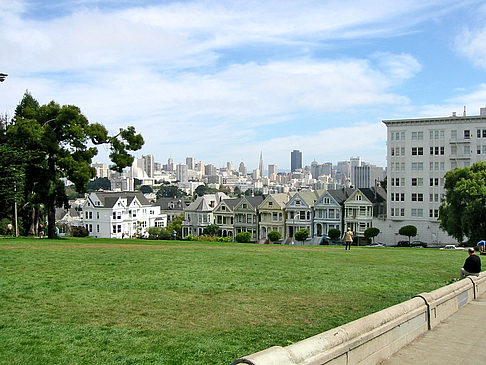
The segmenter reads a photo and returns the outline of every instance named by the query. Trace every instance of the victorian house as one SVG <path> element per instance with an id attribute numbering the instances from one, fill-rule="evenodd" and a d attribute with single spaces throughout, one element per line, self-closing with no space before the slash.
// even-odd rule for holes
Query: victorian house
<path id="1" fill-rule="evenodd" d="M 259 223 L 259 240 L 263 241 L 268 239 L 268 233 L 272 231 L 279 231 L 284 238 L 285 234 L 285 206 L 292 194 L 286 193 L 278 193 L 274 194 L 268 195 L 258 207 Z"/>
<path id="2" fill-rule="evenodd" d="M 246 197 L 246 196 L 240 199 L 234 206 L 234 233 L 235 235 L 242 232 L 250 232 L 252 236 L 252 241 L 258 241 L 258 230 L 259 226 L 258 221 L 258 207 L 264 200 L 263 196 Z"/>

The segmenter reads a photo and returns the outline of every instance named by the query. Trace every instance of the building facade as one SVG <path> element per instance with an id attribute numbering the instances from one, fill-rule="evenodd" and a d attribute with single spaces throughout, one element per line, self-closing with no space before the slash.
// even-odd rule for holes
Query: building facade
<path id="1" fill-rule="evenodd" d="M 302 152 L 298 150 L 293 150 L 291 153 L 291 172 L 295 172 L 298 169 L 302 169 Z"/>
<path id="2" fill-rule="evenodd" d="M 448 243 L 455 243 L 455 240 L 440 229 L 438 220 L 439 208 L 445 193 L 444 186 L 444 176 L 446 172 L 457 167 L 464 167 L 469 166 L 478 161 L 486 161 L 486 108 L 481 108 L 479 116 L 454 115 L 448 117 L 388 120 L 382 121 L 387 127 L 387 194 L 388 206 L 387 211 L 388 219 L 392 222 L 395 233 L 395 241 L 404 238 L 397 236 L 398 229 L 405 224 L 415 225 L 418 229 L 417 239 L 436 245 Z"/>

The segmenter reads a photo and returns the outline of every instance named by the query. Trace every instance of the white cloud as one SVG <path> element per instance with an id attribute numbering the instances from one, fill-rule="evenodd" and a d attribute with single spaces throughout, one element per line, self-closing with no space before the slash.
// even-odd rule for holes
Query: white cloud
<path id="1" fill-rule="evenodd" d="M 456 39 L 456 45 L 457 49 L 473 62 L 473 64 L 479 67 L 486 69 L 486 27 L 484 27 L 479 29 L 473 30 L 468 29 L 463 31 Z"/>

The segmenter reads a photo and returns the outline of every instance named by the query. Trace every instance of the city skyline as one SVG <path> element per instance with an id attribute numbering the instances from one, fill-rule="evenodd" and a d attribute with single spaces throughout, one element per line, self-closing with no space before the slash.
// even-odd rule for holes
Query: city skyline
<path id="1" fill-rule="evenodd" d="M 9 75 L 0 88 L 0 113 L 11 115 L 27 89 L 42 104 L 55 100 L 58 104 L 76 104 L 91 122 L 101 122 L 112 132 L 132 124 L 147 142 L 135 157 L 151 154 L 161 161 L 169 157 L 181 162 L 188 156 L 222 166 L 228 161 L 244 163 L 252 169 L 258 167 L 260 150 L 266 163 L 277 164 L 281 170 L 290 170 L 289 150 L 302 150 L 305 165 L 314 160 L 334 163 L 358 155 L 377 166 L 386 166 L 386 130 L 382 119 L 448 116 L 455 112 L 462 114 L 464 105 L 473 116 L 486 102 L 486 52 L 486 4 L 482 1 L 399 1 L 384 4 L 378 1 L 304 2 L 173 1 L 162 3 L 158 1 L 66 1 L 48 2 L 14 0 L 0 4 L 1 71 Z M 93 161 L 108 162 L 106 148 Z"/>

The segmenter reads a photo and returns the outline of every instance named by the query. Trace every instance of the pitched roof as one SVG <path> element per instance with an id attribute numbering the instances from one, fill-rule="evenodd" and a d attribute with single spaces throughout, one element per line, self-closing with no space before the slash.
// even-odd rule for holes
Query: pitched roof
<path id="1" fill-rule="evenodd" d="M 385 201 L 386 201 L 386 191 L 380 186 L 375 189 L 376 188 L 363 188 L 359 189 L 367 198 L 370 202 L 375 203 L 381 203 Z"/>
<path id="2" fill-rule="evenodd" d="M 342 204 L 343 204 L 356 189 L 354 188 L 341 188 L 343 189 L 329 190 L 328 189 L 328 193 L 335 199 L 337 203 Z"/>
<path id="3" fill-rule="evenodd" d="M 181 210 L 181 211 L 185 208 L 191 203 L 187 200 L 183 198 L 179 198 L 161 197 L 162 198 L 158 198 L 154 204 L 161 207 L 162 210 Z"/>
<path id="4" fill-rule="evenodd" d="M 145 197 L 142 192 L 138 191 L 113 192 L 112 192 L 95 192 L 91 194 L 96 195 L 101 202 L 103 208 L 112 208 L 115 204 L 120 198 L 127 199 L 127 205 L 130 205 L 135 198 L 136 197 L 139 202 L 143 205 L 150 205 L 150 203 Z"/>

